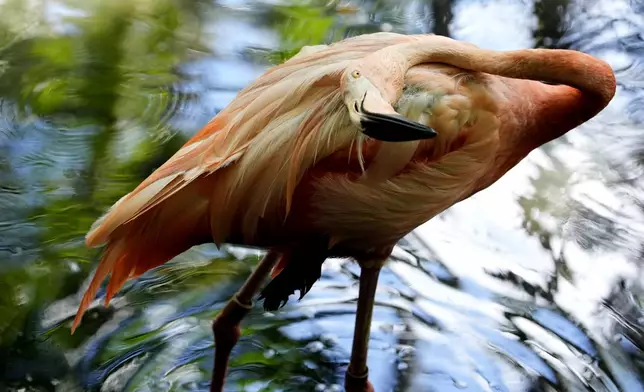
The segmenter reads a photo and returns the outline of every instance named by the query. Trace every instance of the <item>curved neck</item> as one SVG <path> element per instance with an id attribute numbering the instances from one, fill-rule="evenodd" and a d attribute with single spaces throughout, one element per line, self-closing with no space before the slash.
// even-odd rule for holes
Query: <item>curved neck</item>
<path id="1" fill-rule="evenodd" d="M 581 52 L 570 50 L 530 49 L 500 52 L 478 48 L 474 45 L 439 36 L 427 35 L 413 37 L 410 41 L 384 48 L 377 58 L 388 59 L 392 63 L 388 68 L 397 70 L 403 74 L 394 76 L 403 78 L 409 68 L 424 63 L 442 63 L 470 71 L 500 76 L 493 83 L 505 84 L 502 102 L 506 121 L 501 124 L 502 141 L 494 166 L 477 184 L 475 192 L 488 186 L 534 149 L 566 133 L 599 113 L 614 97 L 616 86 L 615 76 L 609 65 L 603 61 Z M 545 84 L 540 81 L 561 85 L 555 86 Z"/>
<path id="2" fill-rule="evenodd" d="M 608 64 L 603 61 L 584 53 L 571 50 L 543 49 L 528 49 L 503 52 L 481 49 L 471 44 L 440 36 L 426 35 L 413 37 L 413 41 L 383 48 L 380 56 L 405 65 L 399 69 L 405 73 L 411 67 L 424 63 L 443 63 L 467 70 L 518 79 L 527 79 L 568 85 L 592 95 L 598 106 L 604 107 L 614 96 L 616 85 L 614 73 Z"/>

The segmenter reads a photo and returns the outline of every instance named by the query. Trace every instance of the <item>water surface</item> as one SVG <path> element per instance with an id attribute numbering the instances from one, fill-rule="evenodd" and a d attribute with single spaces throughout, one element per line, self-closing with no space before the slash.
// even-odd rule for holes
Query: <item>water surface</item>
<path id="1" fill-rule="evenodd" d="M 633 0 L 521 0 L 317 1 L 67 0 L 49 1 L 5 0 L 0 3 L 0 359 L 0 391 L 207 391 L 213 357 L 210 322 L 258 261 L 258 251 L 240 248 L 201 246 L 127 284 L 108 308 L 102 306 L 101 293 L 74 336 L 69 333 L 74 313 L 97 262 L 98 250 L 85 249 L 82 238 L 92 222 L 112 203 L 133 188 L 268 67 L 294 55 L 301 46 L 326 43 L 359 34 L 381 31 L 442 34 L 497 50 L 537 47 L 569 48 L 588 52 L 611 63 L 620 82 L 616 98 L 599 117 L 535 152 L 491 188 L 457 205 L 401 241 L 380 279 L 368 360 L 376 391 L 644 391 L 644 294 L 642 269 L 644 201 L 641 178 L 644 153 L 644 3 Z M 321 279 L 300 303 L 294 299 L 278 312 L 266 314 L 258 305 L 243 324 L 243 337 L 235 351 L 228 386 L 230 391 L 340 391 L 350 352 L 359 269 L 346 260 L 328 260 Z"/>

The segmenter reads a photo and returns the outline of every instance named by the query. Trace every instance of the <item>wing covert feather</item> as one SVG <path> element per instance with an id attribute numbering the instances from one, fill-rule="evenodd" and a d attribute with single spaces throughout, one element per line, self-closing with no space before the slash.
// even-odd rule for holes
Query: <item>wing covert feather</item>
<path id="1" fill-rule="evenodd" d="M 272 183 L 271 187 L 290 204 L 289 198 L 295 187 L 299 173 L 315 162 L 314 154 L 324 155 L 324 151 L 313 151 L 310 147 L 292 144 L 294 139 L 311 141 L 310 133 L 312 129 L 319 130 L 322 113 L 308 110 L 305 116 L 299 120 L 301 124 L 311 124 L 313 119 L 318 122 L 313 127 L 296 125 L 292 140 L 285 140 L 278 132 L 285 132 L 285 127 L 270 125 L 281 119 L 286 122 L 289 116 L 296 116 L 303 112 L 297 109 L 307 106 L 320 110 L 333 106 L 340 76 L 349 62 L 377 49 L 411 39 L 407 36 L 389 33 L 382 33 L 367 37 L 356 37 L 337 44 L 317 47 L 265 72 L 257 81 L 241 91 L 229 106 L 223 110 L 196 134 L 166 162 L 155 171 L 134 190 L 122 198 L 102 217 L 96 221 L 86 236 L 86 245 L 98 246 L 107 242 L 114 231 L 169 199 L 197 178 L 212 174 L 229 165 L 237 166 L 260 133 L 272 133 L 263 140 L 277 140 L 264 146 L 283 157 L 295 152 L 298 161 L 288 163 L 289 167 L 284 169 L 286 162 L 276 162 L 267 154 L 261 155 L 254 153 L 243 166 L 245 170 L 237 171 L 236 176 L 221 176 L 229 180 L 214 184 L 226 188 L 222 190 L 226 201 L 234 200 L 234 195 L 248 188 L 257 178 L 252 167 L 270 163 L 280 165 L 275 175 L 285 171 L 284 178 L 290 178 L 282 184 Z M 214 206 L 210 213 L 217 216 L 228 208 Z M 262 205 L 261 214 L 269 200 L 276 202 L 275 195 L 267 195 L 267 202 Z M 227 230 L 213 227 L 213 231 L 224 232 Z M 319 102 L 311 101 L 311 97 L 318 98 Z M 289 189 L 275 189 L 281 186 Z M 225 203 L 221 199 L 217 204 Z"/>

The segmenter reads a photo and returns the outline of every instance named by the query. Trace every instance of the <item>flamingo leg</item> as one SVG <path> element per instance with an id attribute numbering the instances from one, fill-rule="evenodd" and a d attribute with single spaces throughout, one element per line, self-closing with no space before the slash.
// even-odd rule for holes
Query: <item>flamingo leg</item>
<path id="1" fill-rule="evenodd" d="M 235 295 L 229 301 L 213 322 L 213 329 L 215 345 L 215 357 L 210 392 L 222 392 L 224 386 L 230 355 L 241 334 L 240 324 L 243 318 L 249 313 L 253 306 L 252 299 L 259 290 L 263 282 L 279 258 L 279 253 L 269 250 L 258 264 L 255 269 Z"/>
<path id="2" fill-rule="evenodd" d="M 373 386 L 368 380 L 367 355 L 370 336 L 370 330 L 376 291 L 379 275 L 382 265 L 372 266 L 367 266 L 361 265 L 361 270 L 359 288 L 359 293 L 352 349 L 350 361 L 345 378 L 345 388 L 347 392 L 374 392 Z"/>

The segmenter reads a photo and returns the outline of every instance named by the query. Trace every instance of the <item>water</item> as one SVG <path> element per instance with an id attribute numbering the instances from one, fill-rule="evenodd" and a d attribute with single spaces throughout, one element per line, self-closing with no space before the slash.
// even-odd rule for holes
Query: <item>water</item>
<path id="1" fill-rule="evenodd" d="M 178 149 L 181 144 L 267 67 L 297 52 L 299 47 L 381 30 L 409 33 L 437 32 L 496 50 L 541 46 L 580 49 L 607 60 L 616 70 L 619 86 L 616 98 L 599 117 L 534 153 L 491 188 L 458 205 L 422 227 L 399 244 L 380 280 L 369 352 L 372 381 L 378 391 L 644 391 L 644 293 L 642 268 L 644 201 L 642 180 L 644 103 L 644 3 L 634 0 L 558 0 L 312 1 L 199 1 L 177 0 L 48 1 L 6 0 L 0 2 L 0 303 L 0 391 L 206 391 L 214 354 L 209 322 L 257 262 L 257 252 L 239 248 L 199 247 L 127 284 L 107 309 L 98 299 L 73 337 L 69 334 L 71 320 L 97 260 L 97 251 L 83 248 L 83 235 L 96 217 Z M 357 291 L 358 267 L 343 260 L 328 260 L 321 279 L 301 302 L 293 300 L 279 312 L 267 314 L 257 307 L 243 324 L 243 338 L 234 353 L 228 387 L 232 391 L 339 391 L 349 354 Z"/>

